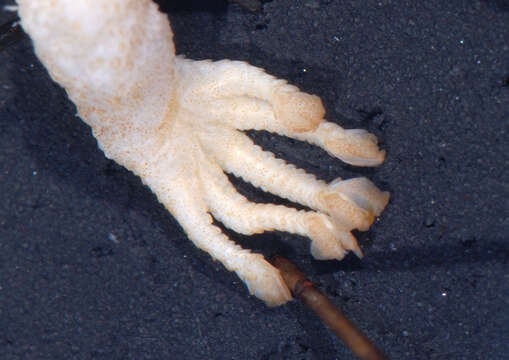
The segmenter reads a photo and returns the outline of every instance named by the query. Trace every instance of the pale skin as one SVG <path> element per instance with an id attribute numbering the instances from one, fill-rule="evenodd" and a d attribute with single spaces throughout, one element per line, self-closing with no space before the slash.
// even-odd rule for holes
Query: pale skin
<path id="1" fill-rule="evenodd" d="M 319 97 L 305 93 L 249 64 L 235 61 L 195 61 L 175 56 L 172 33 L 168 19 L 151 0 L 17 0 L 21 23 L 34 42 L 35 51 L 53 79 L 63 86 L 77 107 L 79 116 L 89 125 L 105 155 L 137 174 L 178 221 L 193 243 L 240 277 L 252 293 L 269 305 L 281 305 L 292 297 L 279 272 L 260 255 L 241 248 L 212 224 L 212 216 L 234 231 L 247 235 L 276 230 L 307 236 L 311 239 L 311 254 L 318 259 L 342 259 L 348 251 L 363 255 L 351 232 L 354 228 L 365 232 L 388 203 L 389 195 L 364 178 L 323 182 L 254 145 L 242 130 L 265 130 L 312 143 L 353 166 L 376 166 L 383 162 L 386 153 L 378 149 L 376 137 L 363 130 L 346 130 L 324 119 L 325 111 Z M 224 173 L 231 173 L 264 190 L 309 207 L 311 212 L 274 204 L 254 204 L 238 193 Z"/>

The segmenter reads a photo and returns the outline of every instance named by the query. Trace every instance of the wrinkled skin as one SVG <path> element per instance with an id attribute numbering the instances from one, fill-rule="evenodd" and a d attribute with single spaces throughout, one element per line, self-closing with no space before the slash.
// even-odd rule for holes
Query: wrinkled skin
<path id="1" fill-rule="evenodd" d="M 361 257 L 361 251 L 351 233 L 352 229 L 367 230 L 389 201 L 389 193 L 379 191 L 367 178 L 336 180 L 327 184 L 254 145 L 242 131 L 250 129 L 265 130 L 312 143 L 353 166 L 376 166 L 383 162 L 386 153 L 378 149 L 376 137 L 363 130 L 346 130 L 324 119 L 325 112 L 319 97 L 300 92 L 297 88 L 267 74 L 261 69 L 236 61 L 194 61 L 175 56 L 169 21 L 150 0 L 17 0 L 23 26 L 33 39 L 36 52 L 54 80 L 64 87 L 77 108 L 80 116 L 91 127 L 99 145 L 106 155 L 140 176 L 178 221 L 194 244 L 238 274 L 252 293 L 270 305 L 284 304 L 291 296 L 278 271 L 260 255 L 241 248 L 223 234 L 212 222 L 212 215 L 228 227 L 242 234 L 251 234 L 274 230 L 285 231 L 309 237 L 312 241 L 311 252 L 316 259 L 342 259 L 350 249 Z M 240 195 L 226 177 L 225 172 L 233 174 L 262 189 L 313 209 L 305 211 L 272 204 L 255 204 Z"/>

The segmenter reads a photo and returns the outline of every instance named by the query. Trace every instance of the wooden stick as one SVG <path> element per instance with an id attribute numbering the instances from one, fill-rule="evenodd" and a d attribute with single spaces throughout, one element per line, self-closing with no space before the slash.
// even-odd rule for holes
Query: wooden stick
<path id="1" fill-rule="evenodd" d="M 294 295 L 300 298 L 309 308 L 313 310 L 328 327 L 346 344 L 359 359 L 366 360 L 387 360 L 386 355 L 371 342 L 322 292 L 315 287 L 295 265 L 288 260 L 280 256 L 275 256 L 272 260 L 273 265 L 279 269 L 283 278 L 287 285 Z"/>

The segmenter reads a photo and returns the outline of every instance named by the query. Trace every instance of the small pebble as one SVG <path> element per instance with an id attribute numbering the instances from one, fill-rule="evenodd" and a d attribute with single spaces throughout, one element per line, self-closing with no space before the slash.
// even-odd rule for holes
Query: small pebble
<path id="1" fill-rule="evenodd" d="M 434 226 L 435 222 L 433 218 L 430 216 L 428 216 L 424 221 L 424 226 L 426 227 L 430 227 Z"/>

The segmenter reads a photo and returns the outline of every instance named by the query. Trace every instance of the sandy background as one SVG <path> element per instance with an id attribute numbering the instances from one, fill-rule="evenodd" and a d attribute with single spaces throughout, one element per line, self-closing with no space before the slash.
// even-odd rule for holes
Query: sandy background
<path id="1" fill-rule="evenodd" d="M 161 3 L 173 22 L 177 51 L 195 59 L 243 59 L 322 97 L 327 110 L 327 118 L 349 128 L 363 127 L 377 134 L 388 155 L 384 166 L 367 170 L 346 166 L 314 147 L 265 133 L 249 133 L 258 144 L 325 180 L 364 175 L 393 194 L 390 205 L 368 233 L 357 234 L 366 259 L 360 261 L 351 256 L 342 262 L 316 262 L 309 255 L 307 239 L 278 232 L 248 238 L 230 233 L 239 243 L 269 255 L 277 252 L 290 258 L 343 309 L 345 313 L 394 359 L 504 359 L 509 352 L 509 9 L 508 1 L 389 1 L 276 0 L 265 3 L 261 12 L 254 14 L 222 2 Z M 88 129 L 75 115 L 75 109 L 35 57 L 28 38 L 0 51 L 0 344 L 1 359 L 353 359 L 353 355 L 297 301 L 272 310 L 250 296 L 241 281 L 195 248 L 172 218 L 136 176 L 103 157 Z M 254 201 L 282 201 L 235 179 L 240 190 Z M 12 18 L 10 13 L 0 12 L 1 24 Z"/>

